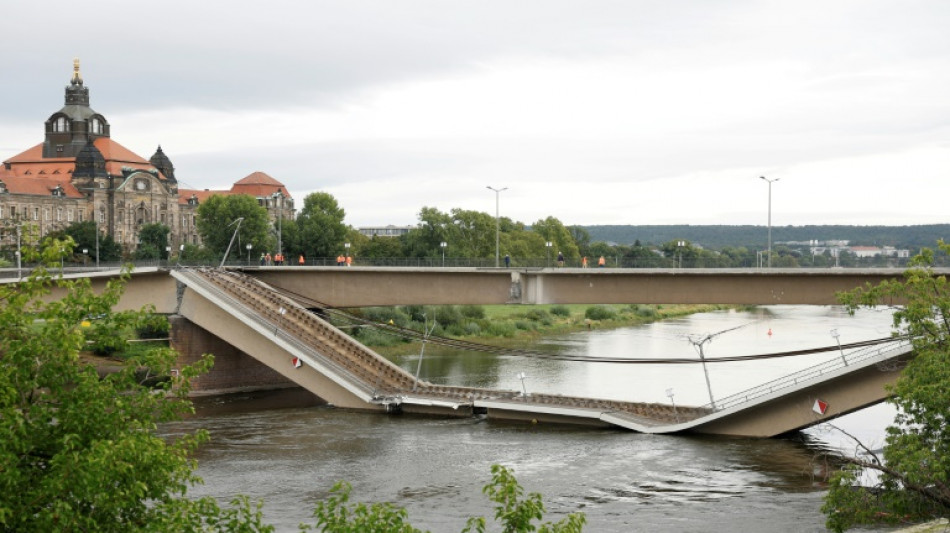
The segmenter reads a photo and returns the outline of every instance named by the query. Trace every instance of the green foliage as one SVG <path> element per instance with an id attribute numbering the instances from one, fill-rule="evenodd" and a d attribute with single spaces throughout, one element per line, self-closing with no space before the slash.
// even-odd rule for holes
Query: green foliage
<path id="1" fill-rule="evenodd" d="M 127 277 L 110 283 L 98 294 L 91 290 L 89 279 L 53 280 L 40 268 L 25 281 L 0 287 L 0 408 L 0 531 L 271 531 L 257 521 L 249 507 L 221 510 L 213 499 L 190 500 L 186 495 L 187 487 L 198 481 L 190 455 L 208 437 L 206 431 L 167 440 L 156 435 L 157 424 L 176 420 L 193 411 L 187 398 L 191 379 L 211 366 L 210 356 L 193 366 L 180 367 L 177 375 L 169 371 L 177 364 L 175 352 L 163 347 L 134 355 L 119 371 L 100 378 L 94 367 L 79 362 L 79 352 L 84 346 L 85 317 L 95 317 L 119 327 L 135 318 L 134 312 L 110 316 Z M 53 302 L 44 301 L 51 285 L 59 286 L 68 295 Z"/>
<path id="2" fill-rule="evenodd" d="M 542 519 L 546 511 L 540 493 L 530 493 L 524 498 L 523 489 L 517 481 L 512 471 L 501 465 L 492 465 L 492 481 L 483 488 L 483 493 L 487 495 L 491 501 L 497 504 L 495 508 L 495 519 L 501 522 L 504 533 L 516 533 L 536 531 L 543 533 L 581 533 L 587 517 L 582 513 L 572 513 L 558 523 L 547 522 L 537 526 L 532 522 Z M 469 518 L 463 533 L 484 533 L 486 525 L 485 517 Z"/>
<path id="3" fill-rule="evenodd" d="M 74 223 L 63 230 L 63 234 L 71 236 L 75 243 L 75 247 L 74 251 L 81 254 L 83 249 L 88 250 L 88 258 L 94 265 L 96 256 L 96 229 L 97 225 L 93 220 Z M 100 231 L 98 242 L 99 258 L 100 262 L 107 261 L 119 261 L 122 256 L 122 247 L 109 235 Z"/>
<path id="4" fill-rule="evenodd" d="M 85 329 L 85 337 L 88 349 L 98 356 L 109 356 L 123 349 L 127 342 L 127 337 L 122 327 L 111 321 L 102 320 L 93 322 Z"/>
<path id="5" fill-rule="evenodd" d="M 550 308 L 550 313 L 557 316 L 564 317 L 570 317 L 571 313 L 570 309 L 566 306 L 562 305 L 555 305 Z"/>
<path id="6" fill-rule="evenodd" d="M 347 229 L 343 222 L 345 215 L 344 209 L 339 206 L 336 200 L 332 195 L 322 192 L 314 192 L 304 198 L 304 205 L 297 217 L 301 252 L 308 258 L 325 257 L 334 257 L 344 252 L 343 245 Z"/>
<path id="7" fill-rule="evenodd" d="M 168 236 L 171 230 L 168 226 L 160 223 L 143 224 L 139 229 L 139 243 L 135 253 L 135 259 L 168 259 L 168 253 L 166 249 L 168 245 Z"/>
<path id="8" fill-rule="evenodd" d="M 319 531 L 325 533 L 423 533 L 409 524 L 407 511 L 387 503 L 350 503 L 351 487 L 348 483 L 340 481 L 333 486 L 327 499 L 317 503 L 314 513 L 315 526 L 301 525 L 301 531 Z M 517 481 L 512 471 L 501 465 L 492 465 L 492 481 L 483 488 L 483 492 L 495 505 L 495 517 L 505 533 L 525 533 L 535 531 L 542 533 L 580 533 L 586 521 L 584 513 L 572 513 L 557 523 L 548 522 L 540 524 L 534 522 L 542 520 L 546 511 L 540 493 L 530 493 L 525 497 L 523 489 Z M 473 517 L 468 519 L 462 533 L 486 533 L 487 520 L 483 517 Z"/>
<path id="9" fill-rule="evenodd" d="M 147 312 L 139 318 L 135 325 L 135 329 L 137 336 L 141 339 L 147 339 L 164 338 L 168 337 L 170 329 L 168 318 L 164 315 L 156 314 L 152 312 Z"/>
<path id="10" fill-rule="evenodd" d="M 888 427 L 882 459 L 871 453 L 871 460 L 854 457 L 844 458 L 851 466 L 834 477 L 822 510 L 828 515 L 828 527 L 836 531 L 842 531 L 855 525 L 882 521 L 917 520 L 950 514 L 950 428 L 946 425 L 950 415 L 950 325 L 946 319 L 950 314 L 950 287 L 945 276 L 935 274 L 931 267 L 934 257 L 933 251 L 925 248 L 912 262 L 903 279 L 884 282 L 876 286 L 868 286 L 838 295 L 840 300 L 852 311 L 860 307 L 895 302 L 903 303 L 893 314 L 895 333 L 905 333 L 910 336 L 915 356 L 907 365 L 896 383 L 888 389 L 892 396 L 888 400 L 898 411 L 894 424 Z M 854 486 L 859 469 L 875 470 L 880 474 L 878 483 L 874 487 Z M 950 253 L 950 245 L 940 241 L 938 247 L 944 253 Z"/>
<path id="11" fill-rule="evenodd" d="M 236 227 L 235 221 L 239 218 L 243 217 L 238 234 L 239 238 L 232 248 L 233 258 L 239 258 L 244 245 L 250 243 L 255 251 L 269 250 L 271 243 L 276 241 L 269 233 L 270 225 L 266 209 L 258 204 L 256 199 L 247 195 L 212 195 L 200 204 L 197 211 L 197 226 L 204 245 L 215 257 L 220 258 L 228 247 Z M 187 255 L 186 249 L 186 259 L 195 257 Z"/>
<path id="12" fill-rule="evenodd" d="M 461 305 L 459 308 L 461 315 L 466 318 L 477 319 L 484 319 L 486 315 L 483 307 L 479 305 Z"/>
<path id="13" fill-rule="evenodd" d="M 589 307 L 585 310 L 585 318 L 592 320 L 607 320 L 615 318 L 616 314 L 615 310 L 610 307 L 601 305 Z"/>

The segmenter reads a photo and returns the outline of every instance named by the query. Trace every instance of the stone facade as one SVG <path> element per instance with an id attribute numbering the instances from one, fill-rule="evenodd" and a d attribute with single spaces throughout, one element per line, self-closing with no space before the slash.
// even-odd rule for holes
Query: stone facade
<path id="1" fill-rule="evenodd" d="M 109 121 L 90 107 L 89 89 L 85 86 L 76 60 L 72 77 L 65 90 L 65 105 L 45 121 L 45 141 L 4 161 L 0 167 L 0 248 L 16 244 L 16 226 L 32 225 L 40 237 L 78 222 L 94 220 L 102 234 L 111 235 L 129 254 L 137 248 L 139 228 L 144 224 L 161 223 L 170 228 L 169 244 L 176 250 L 180 244 L 201 244 L 195 223 L 197 207 L 205 199 L 214 194 L 249 194 L 268 210 L 271 220 L 294 217 L 293 199 L 282 183 L 262 172 L 255 172 L 235 183 L 230 190 L 193 190 L 180 188 L 172 162 L 160 146 L 148 161 L 112 139 Z"/>

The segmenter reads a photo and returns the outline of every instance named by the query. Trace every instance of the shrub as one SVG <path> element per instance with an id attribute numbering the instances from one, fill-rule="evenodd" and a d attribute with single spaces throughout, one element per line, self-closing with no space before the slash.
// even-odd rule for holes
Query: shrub
<path id="1" fill-rule="evenodd" d="M 485 319 L 485 311 L 483 307 L 478 305 L 463 305 L 458 309 L 463 317 L 474 319 Z"/>
<path id="2" fill-rule="evenodd" d="M 149 314 L 142 317 L 136 325 L 135 330 L 138 337 L 142 339 L 151 339 L 164 338 L 168 337 L 170 328 L 168 320 L 166 316 L 158 314 Z"/>
<path id="3" fill-rule="evenodd" d="M 368 320 L 378 323 L 388 323 L 391 321 L 395 324 L 404 327 L 409 321 L 408 315 L 398 308 L 392 307 L 374 307 L 370 308 L 366 308 L 362 310 L 362 316 Z"/>
<path id="4" fill-rule="evenodd" d="M 477 335 L 481 333 L 481 328 L 478 323 L 474 322 L 467 322 L 464 327 L 465 335 Z"/>
<path id="5" fill-rule="evenodd" d="M 636 310 L 636 315 L 640 317 L 647 318 L 656 318 L 658 315 L 657 309 L 653 307 L 649 306 L 638 306 Z"/>
<path id="6" fill-rule="evenodd" d="M 534 321 L 540 321 L 544 319 L 549 317 L 549 313 L 545 309 L 541 308 L 534 308 L 525 313 L 525 318 Z"/>
<path id="7" fill-rule="evenodd" d="M 503 337 L 513 337 L 516 331 L 516 327 L 513 324 L 505 322 L 506 323 L 493 323 L 488 327 L 487 332 L 489 335 Z"/>
<path id="8" fill-rule="evenodd" d="M 537 328 L 535 322 L 528 320 L 519 320 L 515 322 L 515 328 L 528 331 L 536 330 Z"/>
<path id="9" fill-rule="evenodd" d="M 110 356 L 126 347 L 126 337 L 120 333 L 114 325 L 107 322 L 94 322 L 85 332 L 85 336 L 88 343 L 88 348 L 97 355 L 104 356 Z"/>
<path id="10" fill-rule="evenodd" d="M 585 318 L 592 320 L 606 320 L 614 318 L 616 314 L 613 308 L 601 305 L 602 306 L 595 306 L 587 308 L 585 312 Z"/>
<path id="11" fill-rule="evenodd" d="M 567 306 L 561 305 L 555 305 L 550 308 L 550 313 L 558 316 L 565 317 L 569 317 L 571 314 L 570 310 Z"/>
<path id="12" fill-rule="evenodd" d="M 430 320 L 434 318 L 441 326 L 448 328 L 449 326 L 459 324 L 462 320 L 462 315 L 457 306 L 452 305 L 436 306 Z"/>

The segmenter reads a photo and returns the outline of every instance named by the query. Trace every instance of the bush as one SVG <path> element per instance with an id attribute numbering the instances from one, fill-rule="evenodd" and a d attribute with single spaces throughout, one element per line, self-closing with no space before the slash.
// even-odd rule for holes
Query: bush
<path id="1" fill-rule="evenodd" d="M 515 328 L 527 331 L 532 331 L 537 329 L 535 322 L 528 320 L 519 320 L 515 322 Z"/>
<path id="2" fill-rule="evenodd" d="M 545 309 L 541 308 L 533 308 L 526 313 L 525 316 L 528 320 L 536 321 L 540 321 L 549 318 L 549 313 Z"/>
<path id="3" fill-rule="evenodd" d="M 486 315 L 483 307 L 478 305 L 463 305 L 458 309 L 463 317 L 474 319 L 484 319 Z"/>
<path id="4" fill-rule="evenodd" d="M 88 348 L 97 355 L 104 356 L 110 356 L 119 351 L 123 350 L 127 344 L 125 336 L 121 334 L 114 325 L 106 322 L 94 322 L 85 332 L 85 336 L 88 343 Z"/>
<path id="5" fill-rule="evenodd" d="M 467 322 L 464 327 L 465 335 L 477 335 L 481 333 L 481 328 L 477 322 Z"/>
<path id="6" fill-rule="evenodd" d="M 565 317 L 569 317 L 571 314 L 570 310 L 567 306 L 561 305 L 555 305 L 550 308 L 550 313 L 558 316 Z"/>
<path id="7" fill-rule="evenodd" d="M 366 308 L 362 310 L 362 316 L 366 319 L 376 323 L 388 324 L 391 320 L 396 325 L 404 327 L 408 324 L 409 320 L 408 315 L 398 308 L 390 307 L 374 307 L 370 308 Z"/>
<path id="8" fill-rule="evenodd" d="M 606 306 L 594 306 L 586 309 L 585 314 L 585 318 L 592 320 L 607 320 L 612 319 L 617 315 L 613 308 Z"/>
<path id="9" fill-rule="evenodd" d="M 487 332 L 489 335 L 503 337 L 512 337 L 515 335 L 516 329 L 514 325 L 506 322 L 507 323 L 493 323 L 488 327 Z"/>
<path id="10" fill-rule="evenodd" d="M 170 328 L 168 320 L 166 316 L 158 314 L 149 314 L 142 317 L 136 325 L 135 330 L 138 338 L 145 339 L 156 339 L 168 337 Z"/>
<path id="11" fill-rule="evenodd" d="M 429 316 L 430 322 L 433 318 L 441 325 L 447 328 L 461 323 L 463 317 L 458 307 L 453 305 L 435 306 L 433 316 Z"/>
<path id="12" fill-rule="evenodd" d="M 636 308 L 635 312 L 638 317 L 647 318 L 654 318 L 658 317 L 657 309 L 651 306 L 643 306 L 641 305 Z"/>

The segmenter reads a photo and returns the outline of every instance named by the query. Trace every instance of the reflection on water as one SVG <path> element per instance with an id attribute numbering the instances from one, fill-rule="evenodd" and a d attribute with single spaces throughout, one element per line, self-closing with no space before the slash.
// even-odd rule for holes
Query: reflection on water
<path id="1" fill-rule="evenodd" d="M 824 449 L 843 445 L 839 437 L 816 428 L 793 439 L 736 439 L 712 437 L 643 435 L 624 431 L 507 424 L 479 419 L 447 419 L 355 413 L 323 407 L 261 408 L 261 401 L 280 404 L 292 391 L 204 401 L 197 417 L 165 427 L 170 434 L 202 427 L 211 431 L 212 442 L 199 451 L 199 473 L 207 483 L 192 492 L 226 499 L 240 492 L 265 501 L 265 516 L 282 531 L 295 531 L 298 523 L 308 522 L 314 505 L 337 479 L 351 482 L 356 498 L 367 501 L 388 501 L 407 508 L 414 525 L 437 532 L 461 530 L 468 515 L 494 515 L 481 491 L 495 462 L 511 466 L 526 490 L 542 492 L 552 520 L 578 510 L 588 514 L 588 531 L 824 531 L 821 508 L 823 463 L 814 459 Z M 683 335 L 714 332 L 745 322 L 749 325 L 717 338 L 706 352 L 708 356 L 774 352 L 832 343 L 828 330 L 837 326 L 844 342 L 886 336 L 890 318 L 880 313 L 852 319 L 834 308 L 776 308 L 745 313 L 711 313 L 620 331 L 574 334 L 546 340 L 539 349 L 608 355 L 684 357 L 692 350 Z M 700 369 L 694 366 L 626 366 L 523 359 L 506 356 L 461 354 L 427 348 L 421 377 L 435 382 L 520 389 L 515 373 L 526 371 L 530 390 L 649 401 L 667 401 L 664 390 L 673 387 L 678 404 L 703 403 L 705 387 Z M 724 395 L 812 363 L 814 356 L 797 361 L 778 360 L 710 365 L 714 391 Z M 842 418 L 838 423 L 858 435 L 880 436 L 890 414 L 876 408 Z M 403 367 L 415 371 L 415 357 L 396 358 Z"/>

